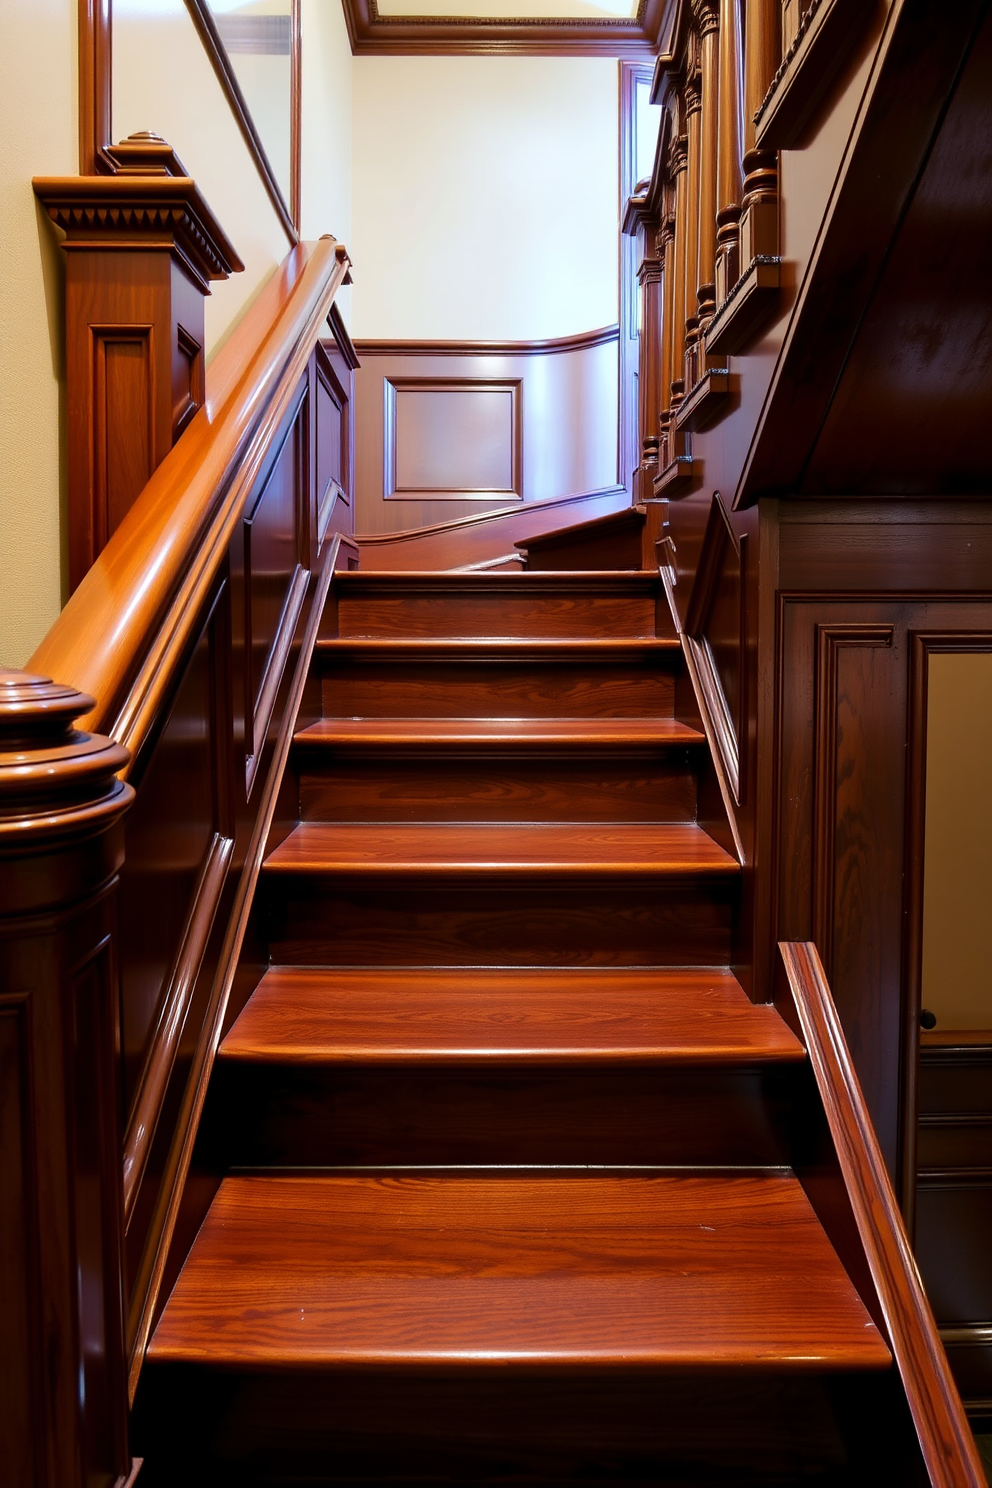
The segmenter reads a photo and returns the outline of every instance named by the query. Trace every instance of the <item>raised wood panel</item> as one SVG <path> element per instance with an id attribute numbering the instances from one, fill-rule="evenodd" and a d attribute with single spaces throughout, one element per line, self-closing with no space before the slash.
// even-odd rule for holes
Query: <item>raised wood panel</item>
<path id="1" fill-rule="evenodd" d="M 412 533 L 461 519 L 476 520 L 488 511 L 615 491 L 619 484 L 619 370 L 618 329 L 549 342 L 489 343 L 357 343 L 362 365 L 355 378 L 355 525 L 360 538 Z M 516 530 L 501 551 L 512 553 Z"/>
<path id="2" fill-rule="evenodd" d="M 919 845 L 907 815 L 907 739 L 913 749 L 920 715 L 910 690 L 910 665 L 916 633 L 987 628 L 992 617 L 992 605 L 975 597 L 785 595 L 779 599 L 776 916 L 779 935 L 814 939 L 831 971 L 832 988 L 886 1160 L 907 1204 L 911 1203 L 912 1103 L 912 1067 L 917 1032 L 919 895 L 912 887 L 919 870 Z"/>
<path id="3" fill-rule="evenodd" d="M 243 521 L 243 564 L 244 626 L 246 763 L 249 785 L 253 781 L 260 742 L 265 738 L 273 703 L 278 669 L 273 670 L 280 640 L 292 635 L 305 587 L 303 562 L 309 546 L 308 526 L 313 517 L 306 497 L 309 403 L 305 379 L 276 449 L 272 465 L 256 497 L 248 505 Z"/>
<path id="4" fill-rule="evenodd" d="M 505 500 L 522 495 L 520 392 L 521 381 L 501 382 L 462 378 L 436 379 L 385 379 L 386 406 L 384 432 L 384 498 L 394 500 Z"/>
<path id="5" fill-rule="evenodd" d="M 95 409 L 94 470 L 94 543 L 99 551 L 120 523 L 151 474 L 154 439 L 154 370 L 151 360 L 151 327 L 95 327 L 91 327 L 93 340 Z"/>
<path id="6" fill-rule="evenodd" d="M 0 1454 L 13 1482 L 32 1484 L 40 1480 L 34 1456 L 44 1437 L 44 1385 L 40 1345 L 41 1336 L 32 1195 L 33 1170 L 27 993 L 0 994 L 0 1307 L 4 1321 L 6 1365 L 0 1365 Z"/>

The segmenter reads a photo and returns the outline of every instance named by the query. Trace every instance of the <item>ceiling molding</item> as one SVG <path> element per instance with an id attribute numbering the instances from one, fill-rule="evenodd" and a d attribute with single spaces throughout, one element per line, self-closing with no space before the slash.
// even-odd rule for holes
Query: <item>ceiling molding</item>
<path id="1" fill-rule="evenodd" d="M 452 54 L 577 56 L 598 56 L 637 60 L 654 58 L 674 0 L 641 0 L 636 19 L 580 17 L 542 18 L 521 17 L 491 18 L 436 16 L 380 16 L 376 0 L 342 0 L 352 51 L 356 55 L 439 55 Z"/>

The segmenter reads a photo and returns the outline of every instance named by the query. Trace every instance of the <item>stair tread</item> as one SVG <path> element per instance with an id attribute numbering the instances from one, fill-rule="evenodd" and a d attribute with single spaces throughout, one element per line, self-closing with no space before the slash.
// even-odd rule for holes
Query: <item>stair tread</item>
<path id="1" fill-rule="evenodd" d="M 295 733 L 295 744 L 307 746 L 332 745 L 462 746 L 493 745 L 547 748 L 566 746 L 571 750 L 579 746 L 620 748 L 701 744 L 706 737 L 697 730 L 670 717 L 648 717 L 625 719 L 599 718 L 483 718 L 437 717 L 432 718 L 324 717 Z"/>
<path id="2" fill-rule="evenodd" d="M 717 1066 L 803 1060 L 804 1049 L 772 1005 L 753 1005 L 728 969 L 589 969 L 415 968 L 353 969 L 277 966 L 268 970 L 223 1042 L 221 1057 L 246 1061 L 309 1064 L 356 1062 L 405 1064 L 441 1060 L 469 1064 L 498 1060 L 569 1064 L 597 1062 Z"/>
<path id="3" fill-rule="evenodd" d="M 150 1360 L 239 1367 L 496 1367 L 537 1365 L 794 1370 L 886 1368 L 891 1358 L 794 1177 L 786 1172 L 631 1175 L 567 1174 L 342 1174 L 230 1177 L 223 1180 L 150 1343 Z"/>
<path id="4" fill-rule="evenodd" d="M 630 570 L 517 571 L 401 570 L 370 570 L 356 569 L 335 574 L 335 587 L 342 592 L 348 591 L 410 589 L 447 591 L 472 590 L 480 592 L 489 589 L 506 592 L 547 587 L 569 593 L 578 588 L 628 589 L 633 585 L 653 591 L 659 583 L 658 572 L 650 569 Z M 617 516 L 626 519 L 631 507 L 591 522 L 611 521 Z"/>
<path id="5" fill-rule="evenodd" d="M 337 823 L 303 821 L 266 857 L 266 871 L 358 873 L 367 872 L 404 872 L 425 875 L 541 872 L 567 875 L 722 876 L 739 874 L 739 863 L 695 823 L 463 823 Z"/>
<path id="6" fill-rule="evenodd" d="M 543 656 L 582 657 L 595 656 L 605 660 L 615 660 L 626 656 L 674 653 L 681 655 L 681 642 L 676 638 L 648 636 L 612 637 L 424 636 L 350 636 L 322 638 L 316 643 L 316 652 L 325 655 L 353 653 L 366 655 L 393 654 L 398 656 L 445 655 L 498 657 L 502 654 L 514 657 Z"/>

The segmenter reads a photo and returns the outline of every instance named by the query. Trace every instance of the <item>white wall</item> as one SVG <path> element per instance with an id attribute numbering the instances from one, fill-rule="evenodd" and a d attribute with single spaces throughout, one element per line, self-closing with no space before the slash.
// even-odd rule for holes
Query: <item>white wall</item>
<path id="1" fill-rule="evenodd" d="M 183 0 L 113 0 L 113 134 L 116 141 L 141 130 L 151 130 L 169 141 L 194 179 L 245 264 L 245 271 L 214 285 L 206 304 L 206 349 L 209 356 L 291 247 L 264 187 Z"/>
<path id="2" fill-rule="evenodd" d="M 301 13 L 302 48 L 302 157 L 301 161 L 302 237 L 309 240 L 329 233 L 352 249 L 352 85 L 353 61 L 342 7 L 338 0 L 302 0 Z M 346 323 L 350 325 L 350 289 L 339 291 L 339 305 Z"/>
<path id="3" fill-rule="evenodd" d="M 564 336 L 617 322 L 618 200 L 617 63 L 607 59 L 467 57 L 371 57 L 354 59 L 352 247 L 355 266 L 352 332 L 370 338 L 531 339 Z"/>
<path id="4" fill-rule="evenodd" d="M 76 134 L 76 0 L 3 0 L 0 48 L 0 664 L 21 665 L 57 616 L 61 602 L 60 513 L 64 490 L 61 422 L 63 359 L 62 252 L 30 185 L 32 175 L 77 173 L 78 165 Z"/>

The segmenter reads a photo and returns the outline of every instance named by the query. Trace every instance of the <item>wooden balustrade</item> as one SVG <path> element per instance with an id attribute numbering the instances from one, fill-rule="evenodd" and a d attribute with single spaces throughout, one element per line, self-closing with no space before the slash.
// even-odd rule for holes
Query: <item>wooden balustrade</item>
<path id="1" fill-rule="evenodd" d="M 101 1017 L 85 1030 L 86 1079 L 66 1099 L 89 1101 L 86 1132 L 106 1190 L 102 1232 L 87 1209 L 87 1296 L 77 1302 L 55 1256 L 45 1288 L 58 1334 L 95 1353 L 87 1378 L 85 1429 L 97 1444 L 89 1482 L 108 1485 L 127 1469 L 123 1428 L 160 1289 L 167 1283 L 172 1237 L 184 1234 L 184 1188 L 206 1087 L 232 987 L 250 950 L 249 913 L 265 842 L 278 816 L 279 788 L 317 631 L 336 568 L 354 566 L 350 414 L 356 358 L 332 303 L 349 267 L 345 249 L 331 238 L 296 246 L 209 367 L 205 400 L 119 524 L 31 661 L 32 671 L 68 684 L 68 691 L 17 673 L 0 695 L 0 873 L 23 887 L 52 908 L 54 945 L 79 918 L 83 879 L 70 873 L 71 853 L 38 855 L 63 818 L 79 833 L 91 818 L 96 847 L 79 848 L 89 900 L 82 935 L 51 961 L 52 994 L 78 984 Z M 6 1212 L 30 1177 L 0 1165 L 0 1212 Z M 81 714 L 110 740 L 67 733 L 66 718 Z M 43 1401 L 33 1403 L 33 1440 L 59 1434 L 58 1421 L 40 1428 Z M 97 804 L 72 817 L 72 791 L 99 795 Z M 17 1481 L 77 1482 L 67 1471 L 40 1477 L 24 1468 Z M 65 1404 L 66 1433 L 83 1430 Z M 15 1273 L 0 1265 L 0 1297 Z M 73 1321 L 75 1306 L 89 1308 L 83 1328 Z M 130 804 L 123 830 L 108 829 Z M 68 1350 L 58 1368 L 78 1371 Z M 105 1320 L 94 1333 L 94 1306 Z"/>
<path id="2" fill-rule="evenodd" d="M 745 350 L 780 303 L 778 147 L 795 142 L 871 8 L 840 0 L 685 0 L 677 6 L 669 50 L 657 58 L 651 99 L 664 107 L 666 147 L 657 152 L 654 174 L 637 210 L 625 216 L 624 232 L 643 234 L 643 265 L 658 260 L 659 270 L 642 268 L 642 284 L 661 305 L 661 332 L 642 337 L 640 377 L 653 390 L 648 401 L 643 394 L 641 444 L 654 495 L 675 495 L 693 479 L 691 436 L 723 416 L 731 386 L 727 357 Z"/>
<path id="3" fill-rule="evenodd" d="M 781 1000 L 779 1009 L 796 1024 L 808 1053 L 832 1147 L 828 1161 L 820 1155 L 811 1163 L 807 1190 L 824 1223 L 853 1276 L 866 1269 L 875 1295 L 864 1299 L 870 1310 L 877 1313 L 887 1333 L 931 1488 L 984 1488 L 985 1474 L 923 1288 L 891 1183 L 816 946 L 810 942 L 782 942 L 779 947 L 794 1011 Z M 852 1221 L 860 1243 L 861 1257 L 844 1255 L 851 1243 L 843 1228 Z"/>

